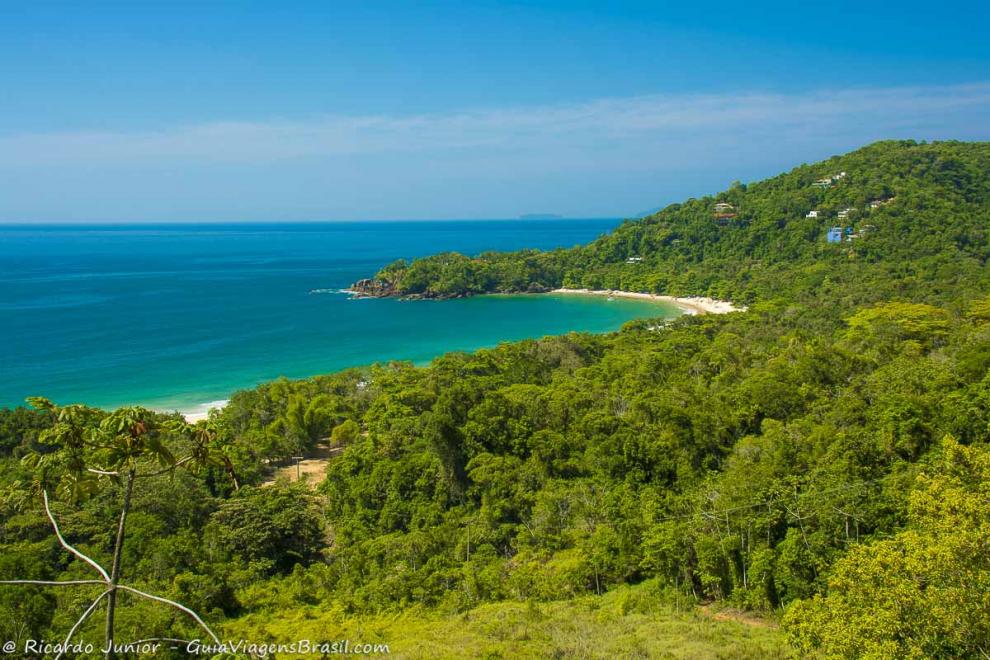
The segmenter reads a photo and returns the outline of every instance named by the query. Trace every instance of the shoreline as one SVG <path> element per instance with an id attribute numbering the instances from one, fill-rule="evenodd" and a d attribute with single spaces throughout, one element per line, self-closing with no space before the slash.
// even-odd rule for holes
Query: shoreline
<path id="1" fill-rule="evenodd" d="M 717 300 L 706 297 L 679 297 L 647 293 L 610 290 L 577 289 L 559 288 L 546 292 L 553 294 L 581 295 L 600 296 L 643 300 L 673 304 L 681 309 L 688 315 L 721 314 L 746 311 L 746 306 L 738 307 L 731 302 Z M 166 412 L 178 412 L 187 422 L 194 424 L 199 421 L 207 419 L 211 409 L 222 409 L 230 399 L 220 399 L 187 407 L 172 409 Z M 342 289 L 338 293 L 353 294 L 358 292 Z"/>
<path id="2" fill-rule="evenodd" d="M 196 422 L 208 419 L 209 412 L 213 409 L 222 409 L 229 401 L 229 399 L 221 399 L 200 404 L 187 408 L 173 410 L 178 413 L 189 423 L 194 425 Z"/>
<path id="3" fill-rule="evenodd" d="M 716 300 L 708 297 L 678 297 L 647 293 L 610 290 L 574 289 L 564 288 L 558 288 L 549 292 L 557 294 L 588 295 L 647 300 L 670 303 L 679 307 L 689 315 L 721 314 L 747 311 L 747 306 L 737 307 L 732 302 Z"/>

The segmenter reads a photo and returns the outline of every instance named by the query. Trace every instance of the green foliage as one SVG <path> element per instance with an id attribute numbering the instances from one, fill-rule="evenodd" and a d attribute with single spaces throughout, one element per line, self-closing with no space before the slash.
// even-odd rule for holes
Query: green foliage
<path id="1" fill-rule="evenodd" d="M 828 657 L 882 658 L 979 657 L 988 654 L 990 635 L 990 451 L 986 447 L 968 448 L 947 437 L 943 444 L 940 464 L 933 465 L 932 474 L 920 475 L 910 498 L 908 527 L 891 538 L 856 546 L 833 566 L 827 594 L 793 604 L 784 619 L 790 637 L 799 649 L 807 651 L 823 650 Z"/>
<path id="2" fill-rule="evenodd" d="M 223 437 L 227 444 L 227 454 L 243 483 L 257 483 L 262 476 L 261 463 L 270 460 L 287 459 L 310 449 L 319 441 L 330 437 L 334 429 L 348 420 L 355 422 L 370 403 L 370 394 L 357 386 L 364 381 L 366 374 L 360 370 L 350 370 L 339 373 L 291 383 L 283 378 L 254 389 L 236 392 L 219 415 Z"/>
<path id="3" fill-rule="evenodd" d="M 979 321 L 990 321 L 990 297 L 971 302 L 967 314 L 968 317 Z"/>
<path id="4" fill-rule="evenodd" d="M 772 621 L 718 614 L 710 616 L 690 611 L 692 603 L 681 600 L 679 609 L 655 583 L 648 582 L 634 587 L 621 587 L 601 597 L 592 596 L 541 603 L 517 601 L 483 605 L 460 614 L 452 615 L 412 608 L 396 615 L 353 615 L 333 608 L 295 605 L 279 610 L 276 616 L 255 613 L 230 622 L 225 628 L 223 637 L 282 641 L 294 639 L 337 639 L 388 644 L 390 653 L 399 657 L 488 658 L 674 658 L 691 660 L 794 657 Z"/>
<path id="5" fill-rule="evenodd" d="M 849 327 L 846 337 L 853 349 L 861 351 L 868 346 L 886 353 L 900 352 L 908 348 L 916 347 L 929 349 L 943 341 L 948 332 L 950 325 L 949 315 L 944 310 L 924 304 L 896 303 L 887 303 L 860 310 L 848 319 L 847 323 Z"/>
<path id="6" fill-rule="evenodd" d="M 316 558 L 323 538 L 322 519 L 311 496 L 302 486 L 275 484 L 266 488 L 243 487 L 232 497 L 222 503 L 212 515 L 208 531 L 222 548 L 234 556 L 264 566 L 271 566 L 273 570 L 285 572 L 300 562 L 309 562 Z"/>
<path id="7" fill-rule="evenodd" d="M 360 425 L 352 419 L 348 419 L 333 428 L 330 438 L 333 445 L 338 447 L 345 446 L 358 440 L 361 432 Z"/>
<path id="8" fill-rule="evenodd" d="M 50 425 L 50 418 L 42 412 L 22 407 L 12 409 L 0 408 L 0 457 L 22 452 L 37 448 L 37 440 L 39 433 Z"/>

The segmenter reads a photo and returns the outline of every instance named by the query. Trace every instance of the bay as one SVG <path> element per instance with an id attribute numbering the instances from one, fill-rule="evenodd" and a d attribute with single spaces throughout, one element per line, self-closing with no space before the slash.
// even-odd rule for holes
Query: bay
<path id="1" fill-rule="evenodd" d="M 327 223 L 265 224 L 0 226 L 0 406 L 20 405 L 28 395 L 43 395 L 63 404 L 81 402 L 102 407 L 137 404 L 158 408 L 187 410 L 228 396 L 233 391 L 282 376 L 297 378 L 393 359 L 423 363 L 447 351 L 489 347 L 505 341 L 577 331 L 607 332 L 636 317 L 676 317 L 678 309 L 646 301 L 577 296 L 490 296 L 442 301 L 353 300 L 338 291 L 396 258 L 410 258 L 450 250 L 474 255 L 486 250 L 567 247 L 589 241 L 617 226 L 615 218 L 584 220 L 343 222 Z"/>

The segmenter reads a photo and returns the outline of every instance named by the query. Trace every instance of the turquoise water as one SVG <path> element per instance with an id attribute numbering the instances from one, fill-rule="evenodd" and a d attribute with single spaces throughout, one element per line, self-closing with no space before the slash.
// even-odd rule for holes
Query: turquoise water
<path id="1" fill-rule="evenodd" d="M 486 250 L 570 246 L 591 240 L 617 225 L 617 220 L 553 220 L 209 225 L 0 227 L 0 406 L 21 404 L 27 395 L 44 395 L 60 403 L 81 402 L 104 407 L 133 404 L 183 411 L 279 376 L 303 377 L 395 358 L 423 363 L 444 352 L 493 346 L 502 341 L 577 331 L 610 332 L 636 316 L 676 316 L 677 309 L 652 302 L 577 296 L 492 296 L 444 301 L 353 300 L 337 291 L 390 261 L 449 250 L 473 254 Z"/>

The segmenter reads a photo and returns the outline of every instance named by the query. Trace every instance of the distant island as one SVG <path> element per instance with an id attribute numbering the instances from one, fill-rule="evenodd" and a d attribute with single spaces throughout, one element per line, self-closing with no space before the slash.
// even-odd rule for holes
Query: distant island
<path id="1" fill-rule="evenodd" d="M 558 214 L 544 213 L 532 213 L 530 214 L 523 214 L 519 216 L 519 220 L 549 220 L 564 219 L 564 216 Z"/>
<path id="2" fill-rule="evenodd" d="M 661 211 L 665 207 L 659 206 L 661 207 L 654 207 L 648 210 L 640 211 L 629 217 L 636 218 L 641 218 L 651 216 Z"/>

